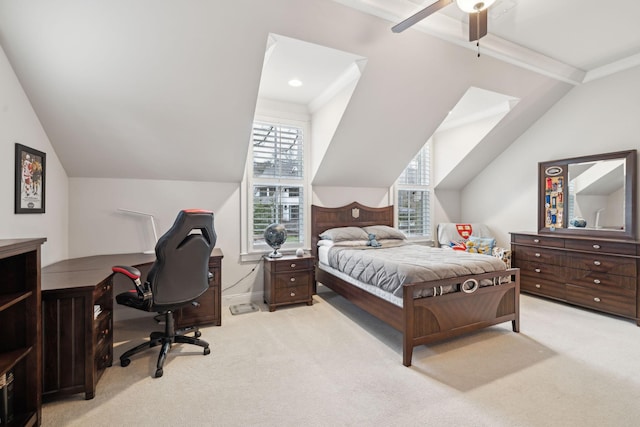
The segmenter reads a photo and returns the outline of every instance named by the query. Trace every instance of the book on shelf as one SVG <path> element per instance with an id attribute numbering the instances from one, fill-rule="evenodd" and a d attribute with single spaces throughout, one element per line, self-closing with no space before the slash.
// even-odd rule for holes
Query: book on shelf
<path id="1" fill-rule="evenodd" d="M 4 374 L 0 375 L 0 426 L 6 426 L 13 420 L 14 390 L 14 374 L 13 370 L 11 370 Z"/>

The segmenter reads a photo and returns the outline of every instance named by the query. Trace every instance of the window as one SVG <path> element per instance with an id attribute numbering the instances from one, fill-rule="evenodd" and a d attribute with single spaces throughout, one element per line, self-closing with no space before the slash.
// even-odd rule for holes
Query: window
<path id="1" fill-rule="evenodd" d="M 396 199 L 398 224 L 398 228 L 404 232 L 408 237 L 431 237 L 431 213 L 430 204 L 431 200 L 430 177 L 430 148 L 431 142 L 429 141 L 423 147 L 405 169 L 396 182 Z"/>
<path id="2" fill-rule="evenodd" d="M 305 234 L 305 177 L 304 134 L 303 127 L 263 122 L 254 122 L 252 131 L 251 160 L 252 170 L 249 174 L 249 187 L 251 191 L 249 199 L 249 249 L 253 251 L 264 251 L 269 249 L 264 240 L 263 234 L 266 227 L 273 223 L 283 223 L 287 231 L 287 239 L 284 247 L 303 247 Z"/>

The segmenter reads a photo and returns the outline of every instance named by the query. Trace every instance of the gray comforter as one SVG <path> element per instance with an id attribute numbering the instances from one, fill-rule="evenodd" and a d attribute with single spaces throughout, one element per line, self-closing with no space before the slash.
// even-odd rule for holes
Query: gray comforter
<path id="1" fill-rule="evenodd" d="M 331 247 L 328 253 L 328 261 L 330 266 L 362 282 L 376 286 L 398 297 L 402 297 L 402 285 L 406 283 L 415 283 L 481 273 L 505 270 L 507 266 L 499 259 L 492 256 L 410 244 L 406 244 L 387 248 L 355 247 L 347 247 L 335 246 Z M 448 288 L 445 293 L 454 290 Z"/>

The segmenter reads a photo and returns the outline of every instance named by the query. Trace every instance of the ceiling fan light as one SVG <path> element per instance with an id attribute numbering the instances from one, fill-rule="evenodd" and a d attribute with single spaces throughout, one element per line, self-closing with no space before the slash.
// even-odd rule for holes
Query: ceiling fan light
<path id="1" fill-rule="evenodd" d="M 463 11 L 467 13 L 472 13 L 486 9 L 492 5 L 496 0 L 456 0 L 457 6 Z"/>

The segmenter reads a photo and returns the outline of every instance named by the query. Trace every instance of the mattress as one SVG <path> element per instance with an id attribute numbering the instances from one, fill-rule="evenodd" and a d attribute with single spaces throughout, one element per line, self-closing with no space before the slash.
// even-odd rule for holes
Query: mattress
<path id="1" fill-rule="evenodd" d="M 332 270 L 350 278 L 349 283 L 356 282 L 377 290 L 369 292 L 391 296 L 388 300 L 402 299 L 402 288 L 404 284 L 436 281 L 442 279 L 506 270 L 506 265 L 499 259 L 492 256 L 444 249 L 412 244 L 404 244 L 395 247 L 381 248 L 362 247 L 322 246 L 318 248 L 320 267 Z M 421 290 L 413 296 L 417 298 L 439 295 L 459 291 L 458 285 L 438 286 Z M 480 281 L 479 286 L 485 286 L 499 284 L 491 280 Z"/>

